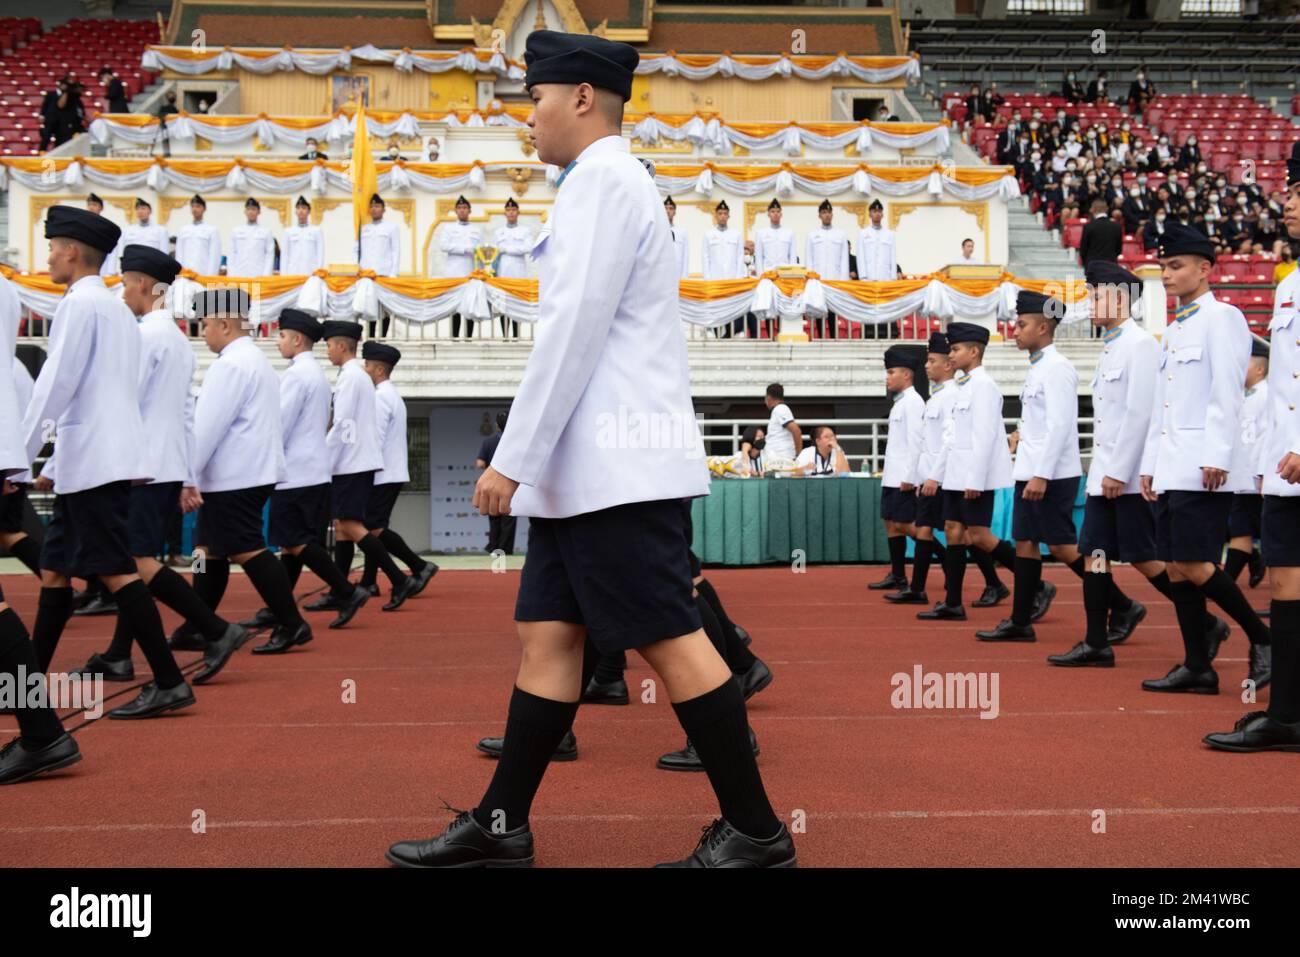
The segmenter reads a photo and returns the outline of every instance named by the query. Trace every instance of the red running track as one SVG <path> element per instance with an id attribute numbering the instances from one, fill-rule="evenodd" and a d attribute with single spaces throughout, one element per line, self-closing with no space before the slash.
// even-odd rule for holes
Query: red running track
<path id="1" fill-rule="evenodd" d="M 776 680 L 751 702 L 750 715 L 762 749 L 759 765 L 778 815 L 804 812 L 807 833 L 796 835 L 802 866 L 1298 866 L 1300 859 L 1300 800 L 1294 756 L 1213 753 L 1199 742 L 1205 732 L 1226 729 L 1248 708 L 1234 692 L 1246 674 L 1245 637 L 1235 628 L 1218 661 L 1224 694 L 1217 697 L 1148 694 L 1138 682 L 1167 671 L 1181 652 L 1172 609 L 1128 568 L 1119 582 L 1152 610 L 1110 670 L 1051 669 L 1043 658 L 1082 637 L 1081 592 L 1073 576 L 1057 566 L 1047 572 L 1061 591 L 1034 644 L 979 644 L 971 634 L 1009 612 L 1009 601 L 961 623 L 927 624 L 864 588 L 880 568 L 814 566 L 797 575 L 784 568 L 708 572 L 732 615 L 754 635 L 754 650 L 772 667 Z M 436 833 L 451 816 L 442 803 L 469 808 L 481 794 L 494 764 L 473 749 L 479 736 L 500 733 L 518 655 L 511 619 L 518 572 L 448 571 L 396 614 L 367 607 L 348 629 L 331 633 L 317 614 L 315 643 L 285 656 L 254 658 L 244 649 L 189 710 L 148 722 L 95 721 L 76 732 L 86 760 L 56 775 L 0 790 L 0 866 L 381 866 L 389 842 Z M 664 694 L 655 704 L 583 707 L 575 724 L 581 759 L 553 766 L 533 807 L 539 866 L 640 866 L 686 855 L 716 809 L 704 775 L 656 771 L 655 758 L 684 740 Z M 895 710 L 890 676 L 919 664 L 928 672 L 997 672 L 1000 715 L 987 721 L 973 711 Z M 54 664 L 74 668 L 109 641 L 111 617 L 72 621 Z M 38 585 L 32 577 L 6 576 L 3 589 L 30 627 Z M 246 578 L 234 576 L 223 612 L 245 618 L 258 604 Z M 628 678 L 635 690 L 651 673 L 634 655 Z M 356 682 L 356 704 L 341 701 L 346 680 Z M 1105 833 L 1094 833 L 1095 810 L 1106 811 Z M 14 733 L 15 720 L 0 716 L 0 735 Z M 970 574 L 967 601 L 974 599 L 979 575 Z M 207 822 L 202 834 L 191 827 L 198 810 Z"/>

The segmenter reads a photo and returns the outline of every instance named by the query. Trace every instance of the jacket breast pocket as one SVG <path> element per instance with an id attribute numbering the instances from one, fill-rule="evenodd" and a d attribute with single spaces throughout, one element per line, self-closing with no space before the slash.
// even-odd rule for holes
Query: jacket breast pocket
<path id="1" fill-rule="evenodd" d="M 952 420 L 953 426 L 953 431 L 952 435 L 954 448 L 961 449 L 969 449 L 973 447 L 972 442 L 970 424 L 972 403 L 970 399 L 964 399 L 954 403 Z"/>
<path id="2" fill-rule="evenodd" d="M 1182 346 L 1175 350 L 1171 350 L 1171 361 L 1167 367 L 1173 377 L 1172 388 L 1168 390 L 1174 428 L 1182 430 L 1204 428 L 1206 408 L 1210 384 L 1209 366 L 1204 354 L 1204 346 Z"/>

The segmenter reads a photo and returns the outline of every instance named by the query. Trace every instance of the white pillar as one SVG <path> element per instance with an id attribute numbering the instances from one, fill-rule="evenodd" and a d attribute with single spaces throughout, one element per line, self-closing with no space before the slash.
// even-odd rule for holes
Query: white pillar
<path id="1" fill-rule="evenodd" d="M 1142 326 L 1156 338 L 1161 338 L 1168 324 L 1167 303 L 1167 296 L 1161 281 L 1161 268 L 1158 264 L 1146 263 L 1136 267 L 1134 272 L 1142 281 Z"/>

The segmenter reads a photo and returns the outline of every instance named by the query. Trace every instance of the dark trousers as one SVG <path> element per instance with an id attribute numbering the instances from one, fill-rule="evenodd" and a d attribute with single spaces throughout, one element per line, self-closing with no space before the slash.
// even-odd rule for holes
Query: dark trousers
<path id="1" fill-rule="evenodd" d="M 451 333 L 453 338 L 457 338 L 460 334 L 461 318 L 460 313 L 454 313 L 451 318 Z M 474 320 L 465 320 L 466 331 L 465 338 L 472 338 L 475 324 Z"/>
<path id="2" fill-rule="evenodd" d="M 509 515 L 489 517 L 489 532 L 487 550 L 490 554 L 495 552 L 498 548 L 508 555 L 513 553 L 517 524 L 517 517 Z"/>
<path id="3" fill-rule="evenodd" d="M 833 311 L 828 310 L 824 318 L 813 319 L 814 338 L 828 338 L 832 339 L 836 338 L 838 318 Z"/>

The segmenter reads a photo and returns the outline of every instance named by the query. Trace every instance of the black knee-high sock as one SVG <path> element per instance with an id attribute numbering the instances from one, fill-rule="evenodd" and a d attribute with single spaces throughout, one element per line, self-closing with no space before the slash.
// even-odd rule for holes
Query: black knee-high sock
<path id="1" fill-rule="evenodd" d="M 378 536 L 380 541 L 385 545 L 390 554 L 405 564 L 412 572 L 419 573 L 429 564 L 410 548 L 401 535 L 391 528 L 387 528 Z"/>
<path id="2" fill-rule="evenodd" d="M 149 664 L 158 687 L 165 690 L 181 684 L 184 679 L 167 644 L 160 615 L 153 599 L 143 581 L 135 579 L 113 593 L 119 609 L 119 616 L 130 628 Z"/>
<path id="3" fill-rule="evenodd" d="M 1020 626 L 1027 626 L 1031 624 L 1030 618 L 1038 588 L 1042 578 L 1042 563 L 1041 559 L 1016 556 L 1015 562 L 1012 622 Z"/>
<path id="4" fill-rule="evenodd" d="M 989 553 L 995 561 L 1014 572 L 1016 555 L 1015 547 L 1011 542 L 1004 540 L 999 540 L 997 546 Z"/>
<path id="5" fill-rule="evenodd" d="M 337 564 L 318 542 L 309 542 L 298 555 L 301 562 L 329 586 L 332 593 L 345 597 L 351 595 L 354 587 Z"/>
<path id="6" fill-rule="evenodd" d="M 1172 602 L 1173 596 L 1170 590 L 1171 581 L 1166 570 L 1147 580 L 1160 593 Z M 1204 626 L 1207 630 L 1213 625 L 1215 618 L 1207 609 Z"/>
<path id="7" fill-rule="evenodd" d="M 889 536 L 887 540 L 891 566 L 891 574 L 899 578 L 905 577 L 905 565 L 906 535 Z"/>
<path id="8" fill-rule="evenodd" d="M 47 672 L 62 634 L 72 610 L 72 589 L 68 587 L 42 587 L 38 600 L 38 608 L 33 630 L 32 643 L 40 672 Z"/>
<path id="9" fill-rule="evenodd" d="M 562 702 L 536 696 L 515 687 L 511 698 L 501 756 L 489 786 L 473 813 L 479 824 L 490 830 L 504 813 L 504 821 L 496 826 L 511 831 L 527 823 L 529 810 L 554 751 L 571 727 L 578 708 L 578 702 Z"/>
<path id="10" fill-rule="evenodd" d="M 148 589 L 155 598 L 180 615 L 209 641 L 220 639 L 227 629 L 227 622 L 217 615 L 185 580 L 171 568 L 163 565 L 149 583 Z"/>
<path id="11" fill-rule="evenodd" d="M 740 688 L 733 680 L 726 680 L 717 688 L 700 696 L 672 704 L 678 719 L 697 752 L 719 802 L 722 817 L 744 834 L 760 840 L 774 836 L 781 829 L 766 794 L 749 741 L 746 708 Z"/>
<path id="12" fill-rule="evenodd" d="M 0 674 L 14 675 L 15 689 L 27 686 L 17 684 L 19 669 L 23 671 L 26 678 L 46 669 L 39 668 L 36 655 L 24 624 L 11 607 L 0 611 Z M 16 715 L 23 741 L 34 747 L 40 747 L 50 743 L 62 735 L 63 727 L 54 710 L 48 706 L 48 701 L 45 707 L 17 707 Z"/>
<path id="13" fill-rule="evenodd" d="M 123 661 L 131 658 L 131 648 L 134 640 L 131 631 L 124 618 L 119 613 L 115 620 L 115 627 L 109 648 L 101 657 L 113 661 Z"/>
<path id="14" fill-rule="evenodd" d="M 951 607 L 962 605 L 962 590 L 967 564 L 967 548 L 955 546 L 947 549 L 944 565 L 946 588 L 945 604 Z"/>
<path id="15" fill-rule="evenodd" d="M 333 551 L 336 565 L 345 578 L 350 575 L 351 568 L 355 553 L 355 542 L 336 539 Z"/>
<path id="16" fill-rule="evenodd" d="M 296 555 L 282 549 L 278 557 L 284 567 L 291 591 L 295 588 L 300 578 L 304 563 L 300 555 Z M 329 561 L 329 556 L 321 550 L 327 562 Z"/>
<path id="17" fill-rule="evenodd" d="M 41 546 L 30 536 L 25 536 L 8 547 L 9 553 L 20 560 L 34 575 L 40 576 L 40 558 Z"/>
<path id="18" fill-rule="evenodd" d="M 1268 713 L 1274 720 L 1286 723 L 1300 722 L 1300 600 L 1285 601 L 1274 599 L 1271 603 L 1270 625 L 1273 636 L 1272 675 Z"/>
<path id="19" fill-rule="evenodd" d="M 918 540 L 916 545 L 910 589 L 915 592 L 925 592 L 931 560 L 934 554 L 930 546 L 932 541 L 924 540 Z"/>
<path id="20" fill-rule="evenodd" d="M 204 558 L 203 571 L 193 573 L 193 589 L 213 613 L 217 610 L 228 586 L 230 566 L 227 558 Z"/>
<path id="21" fill-rule="evenodd" d="M 1206 598 L 1201 590 L 1191 581 L 1171 581 L 1169 587 L 1185 651 L 1184 665 L 1196 673 L 1206 671 L 1211 667 L 1205 633 Z"/>
<path id="22" fill-rule="evenodd" d="M 382 543 L 376 537 L 367 535 L 357 545 L 369 561 L 373 557 L 379 569 L 383 571 L 390 582 L 393 588 L 398 588 L 405 582 L 406 576 L 397 566 Z"/>
<path id="23" fill-rule="evenodd" d="M 624 679 L 627 664 L 626 653 L 622 651 L 610 653 L 597 653 L 597 658 L 593 668 L 593 674 L 599 684 L 608 684 Z M 586 667 L 586 660 L 584 656 L 584 670 Z"/>
<path id="24" fill-rule="evenodd" d="M 1230 580 L 1235 582 L 1252 557 L 1250 552 L 1228 547 L 1223 567 L 1223 571 Z"/>
<path id="25" fill-rule="evenodd" d="M 941 565 L 944 561 L 947 549 L 936 540 L 930 540 L 930 552 L 933 558 Z"/>
<path id="26" fill-rule="evenodd" d="M 737 633 L 735 624 L 729 617 L 715 589 L 707 579 L 701 579 L 696 588 L 699 593 L 709 604 L 721 626 L 726 645 L 725 659 L 733 672 L 743 672 L 752 667 L 756 659 Z"/>
<path id="27" fill-rule="evenodd" d="M 1104 648 L 1108 646 L 1108 600 L 1110 572 L 1091 572 L 1082 576 L 1083 600 L 1086 618 L 1086 628 L 1085 641 L 1091 648 Z"/>
<path id="28" fill-rule="evenodd" d="M 1222 569 L 1216 568 L 1213 574 L 1200 588 L 1205 597 L 1213 601 L 1241 626 L 1252 644 L 1268 645 L 1270 641 L 1269 629 L 1264 624 L 1245 597 L 1238 585 L 1227 576 Z"/>
<path id="29" fill-rule="evenodd" d="M 1122 613 L 1126 612 L 1132 607 L 1132 600 L 1116 585 L 1112 574 L 1104 573 L 1108 583 L 1107 603 L 1110 610 Z M 1074 561 L 1067 564 L 1068 568 L 1086 582 L 1087 577 L 1085 556 L 1079 554 Z"/>
<path id="30" fill-rule="evenodd" d="M 715 650 L 724 661 L 726 661 L 726 644 L 721 625 L 708 601 L 701 595 L 697 595 L 695 600 L 705 633 Z"/>
<path id="31" fill-rule="evenodd" d="M 969 554 L 969 558 L 976 564 L 983 576 L 986 587 L 996 587 L 1002 584 L 997 572 L 993 554 L 985 551 L 977 546 L 969 546 L 965 549 Z M 1014 549 L 1012 561 L 1008 566 L 1014 573 Z"/>
<path id="32" fill-rule="evenodd" d="M 376 558 L 373 553 L 368 553 L 363 549 L 364 558 L 363 573 L 359 584 L 364 587 L 370 587 L 376 585 L 377 581 L 378 567 L 378 563 Z"/>
<path id="33" fill-rule="evenodd" d="M 302 621 L 282 563 L 275 559 L 269 551 L 263 550 L 241 564 L 250 581 L 262 599 L 281 625 L 295 629 Z"/>

